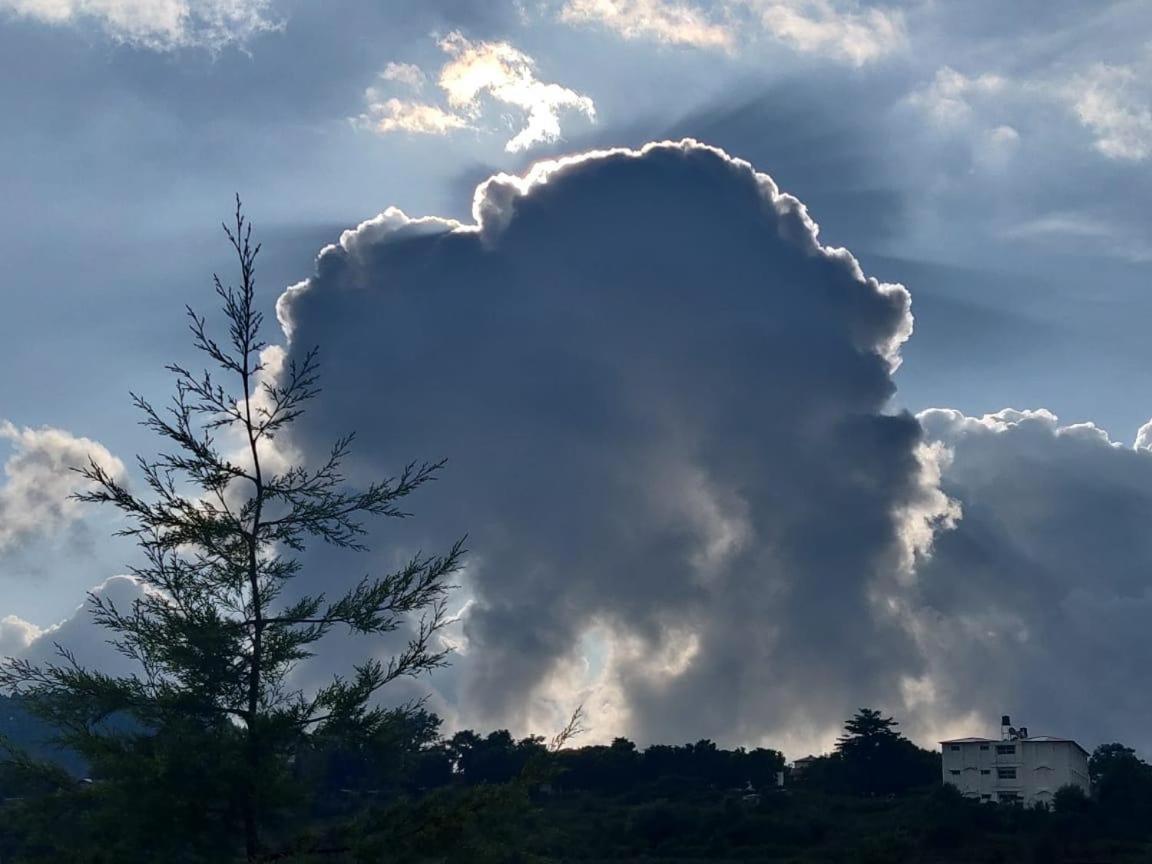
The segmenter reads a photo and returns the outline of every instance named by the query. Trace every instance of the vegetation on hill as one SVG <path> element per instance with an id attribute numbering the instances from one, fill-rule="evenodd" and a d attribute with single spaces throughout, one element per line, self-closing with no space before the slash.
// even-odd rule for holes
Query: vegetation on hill
<path id="1" fill-rule="evenodd" d="M 263 860 L 474 864 L 506 862 L 794 862 L 937 862 L 1010 864 L 1147 861 L 1152 853 L 1152 768 L 1118 743 L 1099 747 L 1090 761 L 1095 791 L 1091 798 L 1070 787 L 1060 791 L 1052 811 L 971 801 L 940 781 L 939 756 L 909 743 L 880 713 L 864 710 L 849 720 L 837 749 L 777 787 L 784 759 L 773 749 L 724 749 L 707 740 L 679 746 L 639 747 L 622 737 L 609 744 L 557 749 L 538 737 L 516 739 L 507 732 L 440 734 L 438 717 L 419 710 L 390 713 L 373 734 L 354 746 L 316 734 L 301 742 L 288 769 L 292 793 L 279 799 L 279 818 Z M 155 741 L 140 750 L 135 779 L 94 777 L 92 782 L 5 767 L 7 789 L 25 794 L 0 807 L 0 860 L 7 862 L 223 862 L 243 859 L 243 843 L 213 844 L 211 810 L 227 808 L 229 767 L 211 759 L 211 741 L 197 739 Z"/>

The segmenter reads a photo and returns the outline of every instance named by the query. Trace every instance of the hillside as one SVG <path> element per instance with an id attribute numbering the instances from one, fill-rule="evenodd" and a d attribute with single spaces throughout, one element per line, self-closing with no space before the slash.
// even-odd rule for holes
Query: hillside
<path id="1" fill-rule="evenodd" d="M 640 748 L 630 741 L 557 749 L 536 736 L 517 740 L 504 729 L 484 735 L 465 730 L 443 738 L 435 714 L 395 712 L 368 741 L 351 748 L 329 737 L 306 740 L 284 764 L 279 802 L 269 821 L 270 861 L 394 862 L 398 864 L 609 864 L 702 864 L 708 862 L 762 864 L 1132 864 L 1152 860 L 1152 769 L 1129 748 L 1111 743 L 1092 754 L 1093 795 L 1068 786 L 1058 792 L 1052 809 L 971 801 L 941 782 L 940 754 L 921 749 L 894 731 L 895 720 L 864 708 L 847 725 L 836 749 L 793 777 L 775 749 L 723 749 L 710 741 Z M 237 860 L 236 808 L 219 787 L 218 774 L 233 765 L 237 738 L 230 726 L 140 737 L 87 783 L 38 777 L 0 810 L 7 832 L 0 835 L 0 856 L 4 861 L 37 862 L 158 861 L 215 862 Z M 8 727 L 42 747 L 43 729 L 7 701 Z M 183 803 L 194 788 L 194 807 Z"/>
<path id="2" fill-rule="evenodd" d="M 622 796 L 559 794 L 536 798 L 512 819 L 498 806 L 499 818 L 478 808 L 467 830 L 444 833 L 443 824 L 417 838 L 398 861 L 560 861 L 683 864 L 723 861 L 750 864 L 808 864 L 812 862 L 882 864 L 989 864 L 1072 864 L 1076 862 L 1147 862 L 1152 854 L 1147 838 L 1103 818 L 1100 812 L 1052 813 L 968 802 L 945 788 L 924 789 L 904 796 L 876 799 L 831 795 L 804 789 L 773 793 L 751 802 L 736 792 L 663 790 L 648 787 Z M 386 842 L 382 837 L 375 849 L 394 848 L 394 835 Z M 421 807 L 397 820 L 409 822 Z"/>

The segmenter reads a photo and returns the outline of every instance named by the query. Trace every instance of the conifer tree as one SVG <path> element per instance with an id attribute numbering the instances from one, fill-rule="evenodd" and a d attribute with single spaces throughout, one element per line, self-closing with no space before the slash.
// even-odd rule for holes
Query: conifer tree
<path id="1" fill-rule="evenodd" d="M 395 573 L 361 580 L 339 597 L 293 593 L 288 588 L 303 566 L 296 556 L 313 540 L 352 550 L 364 550 L 364 517 L 402 517 L 401 500 L 436 477 L 443 463 L 411 463 L 396 476 L 351 492 L 340 469 L 354 436 L 340 438 L 320 466 L 269 470 L 268 450 L 319 394 L 316 349 L 272 375 L 260 334 L 263 318 L 256 304 L 255 267 L 258 252 L 238 197 L 234 221 L 223 227 L 240 265 L 237 287 L 213 280 L 228 326 L 227 339 L 216 340 L 202 315 L 186 309 L 194 345 L 217 369 L 198 373 L 171 364 L 176 393 L 164 409 L 133 393 L 142 424 L 167 442 L 168 453 L 136 462 L 144 488 L 138 491 L 94 461 L 78 471 L 92 483 L 80 500 L 115 506 L 128 518 L 121 533 L 136 540 L 144 562 L 132 569 L 142 593 L 129 608 L 119 608 L 104 595 L 89 595 L 90 612 L 137 671 L 116 676 L 89 667 L 63 647 L 55 661 L 43 665 L 9 657 L 0 667 L 0 684 L 60 730 L 60 743 L 81 753 L 104 774 L 107 790 L 141 788 L 144 757 L 168 754 L 163 764 L 194 763 L 207 775 L 196 786 L 213 789 L 213 798 L 192 803 L 191 807 L 226 809 L 221 825 L 234 826 L 233 841 L 252 862 L 265 855 L 265 826 L 298 745 L 311 733 L 338 736 L 370 735 L 387 715 L 372 703 L 374 694 L 399 677 L 416 675 L 444 664 L 447 654 L 434 638 L 445 622 L 445 596 L 463 553 L 460 541 L 442 555 L 416 555 Z M 388 662 L 370 658 L 315 692 L 294 688 L 293 670 L 312 656 L 317 642 L 336 627 L 367 635 L 407 630 L 409 639 Z M 174 756 L 181 741 L 224 753 L 233 743 L 236 760 Z"/>

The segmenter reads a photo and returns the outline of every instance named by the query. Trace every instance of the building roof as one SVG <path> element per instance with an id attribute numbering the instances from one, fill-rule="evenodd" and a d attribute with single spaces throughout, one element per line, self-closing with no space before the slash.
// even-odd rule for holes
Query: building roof
<path id="1" fill-rule="evenodd" d="M 964 738 L 952 739 L 938 742 L 942 744 L 977 743 L 991 743 L 992 739 L 990 739 L 979 737 L 966 737 Z"/>
<path id="2" fill-rule="evenodd" d="M 940 741 L 940 745 L 963 744 L 970 743 L 989 744 L 1014 743 L 1018 741 L 1022 742 L 1043 743 L 1070 743 L 1078 748 L 1087 755 L 1090 755 L 1086 749 L 1073 739 L 1061 737 L 1047 736 L 1029 736 L 1028 738 L 1006 739 L 992 739 L 980 737 L 969 737 Z"/>

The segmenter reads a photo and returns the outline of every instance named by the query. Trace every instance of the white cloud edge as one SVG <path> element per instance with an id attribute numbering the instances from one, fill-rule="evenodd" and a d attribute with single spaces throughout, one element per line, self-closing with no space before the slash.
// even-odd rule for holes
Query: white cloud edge
<path id="1" fill-rule="evenodd" d="M 700 150 L 719 157 L 738 170 L 748 172 L 781 218 L 795 217 L 804 235 L 791 237 L 807 255 L 820 255 L 846 266 L 860 285 L 901 301 L 903 315 L 891 339 L 876 349 L 894 372 L 901 364 L 900 349 L 913 333 L 914 320 L 911 310 L 911 296 L 903 284 L 886 282 L 865 275 L 859 262 L 847 248 L 822 245 L 819 240 L 819 226 L 800 199 L 781 190 L 770 175 L 757 171 L 750 162 L 729 154 L 721 148 L 687 137 L 679 140 L 652 141 L 638 148 L 622 147 L 591 150 L 536 162 L 522 174 L 499 172 L 478 184 L 473 195 L 471 224 L 437 216 L 411 217 L 399 208 L 390 207 L 378 215 L 342 232 L 338 242 L 320 249 L 316 262 L 335 250 L 355 257 L 359 247 L 386 233 L 401 231 L 412 231 L 478 233 L 488 243 L 504 230 L 511 215 L 511 205 L 514 200 L 531 195 L 534 189 L 545 186 L 555 174 L 573 166 L 609 157 L 642 158 L 656 149 Z M 276 304 L 277 319 L 287 340 L 291 341 L 293 328 L 289 308 L 293 298 L 310 287 L 310 279 L 285 288 Z"/>
<path id="2" fill-rule="evenodd" d="M 459 130 L 476 129 L 490 103 L 519 111 L 522 117 L 520 127 L 504 145 L 507 152 L 522 152 L 538 144 L 555 142 L 561 138 L 561 114 L 578 113 L 595 123 L 597 108 L 590 97 L 558 84 L 540 80 L 537 76 L 535 59 L 506 41 L 472 41 L 456 30 L 437 40 L 437 45 L 447 57 L 434 81 L 442 96 L 442 104 L 399 97 L 376 85 L 365 90 L 365 112 L 351 120 L 355 126 L 382 134 L 401 133 L 443 136 Z M 379 76 L 384 81 L 418 92 L 430 77 L 417 66 L 392 61 Z"/>

